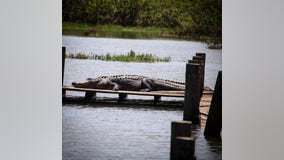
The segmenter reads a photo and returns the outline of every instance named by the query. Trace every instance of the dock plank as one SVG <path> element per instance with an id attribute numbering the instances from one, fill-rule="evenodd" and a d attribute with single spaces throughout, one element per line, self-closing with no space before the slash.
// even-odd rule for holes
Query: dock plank
<path id="1" fill-rule="evenodd" d="M 204 132 L 207 119 L 209 112 L 211 102 L 213 94 L 213 93 L 209 94 L 203 94 L 203 96 L 201 97 L 199 110 L 200 114 L 200 118 L 201 124 L 200 122 L 201 131 Z"/>
<path id="2" fill-rule="evenodd" d="M 75 91 L 79 91 L 84 92 L 88 91 L 91 92 L 104 93 L 121 94 L 128 94 L 137 95 L 152 96 L 156 96 L 173 97 L 184 97 L 184 91 L 152 91 L 148 92 L 136 91 L 130 91 L 122 90 L 116 91 L 112 90 L 98 89 L 80 88 L 76 88 L 72 86 L 63 86 L 62 90 Z"/>

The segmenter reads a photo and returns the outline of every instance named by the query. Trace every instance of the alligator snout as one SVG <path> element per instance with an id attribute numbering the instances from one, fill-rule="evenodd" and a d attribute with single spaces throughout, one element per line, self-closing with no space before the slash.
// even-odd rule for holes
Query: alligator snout
<path id="1" fill-rule="evenodd" d="M 72 85 L 75 87 L 80 87 L 80 84 L 82 83 L 78 82 L 72 82 Z"/>
<path id="2" fill-rule="evenodd" d="M 85 87 L 90 86 L 90 84 L 87 80 L 86 82 L 72 82 L 72 85 L 75 87 Z"/>
<path id="3" fill-rule="evenodd" d="M 81 88 L 95 88 L 95 87 L 98 82 L 94 81 L 86 81 L 84 82 L 72 82 L 72 84 L 74 87 Z"/>

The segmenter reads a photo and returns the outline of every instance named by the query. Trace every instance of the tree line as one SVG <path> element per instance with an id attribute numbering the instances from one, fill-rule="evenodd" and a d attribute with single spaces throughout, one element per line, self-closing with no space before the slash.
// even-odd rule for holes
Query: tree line
<path id="1" fill-rule="evenodd" d="M 185 36 L 187 35 L 192 36 L 207 36 L 221 39 L 222 33 L 222 0 L 63 0 L 63 22 L 68 22 L 87 23 L 96 25 L 99 24 L 112 24 L 125 26 L 154 27 L 162 27 L 173 28 L 176 35 Z"/>

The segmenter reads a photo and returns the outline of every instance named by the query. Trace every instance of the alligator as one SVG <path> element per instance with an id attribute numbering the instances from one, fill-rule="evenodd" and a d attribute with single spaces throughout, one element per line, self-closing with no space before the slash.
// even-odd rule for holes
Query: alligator
<path id="1" fill-rule="evenodd" d="M 161 79 L 157 78 L 159 79 L 150 78 L 145 76 L 137 75 L 116 75 L 112 76 L 102 76 L 95 78 L 88 78 L 86 82 L 72 82 L 72 85 L 77 88 L 83 88 L 102 89 L 106 89 L 118 91 L 118 90 L 139 91 L 145 91 L 143 92 L 162 90 L 180 90 L 180 91 L 185 89 L 185 84 L 181 82 L 177 82 L 169 80 Z"/>

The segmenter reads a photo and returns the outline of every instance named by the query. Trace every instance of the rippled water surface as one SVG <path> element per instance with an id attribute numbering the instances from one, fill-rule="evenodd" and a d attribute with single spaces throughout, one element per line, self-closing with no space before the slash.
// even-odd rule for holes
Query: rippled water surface
<path id="1" fill-rule="evenodd" d="M 63 159 L 127 159 L 131 160 L 136 159 L 149 159 L 153 160 L 160 159 L 169 159 L 170 145 L 171 121 L 178 120 L 182 120 L 183 112 L 179 109 L 164 109 L 144 107 L 102 107 L 98 106 L 94 107 L 78 105 L 63 105 Z M 221 143 L 213 140 L 208 143 L 198 128 L 195 128 L 194 131 L 196 139 L 196 153 L 197 159 L 202 159 L 206 160 L 211 159 L 221 159 Z"/>
<path id="2" fill-rule="evenodd" d="M 169 159 L 170 137 L 170 127 L 171 121 L 178 120 L 182 120 L 183 112 L 181 108 L 164 108 L 157 106 L 154 108 L 141 106 L 137 107 L 121 106 L 94 106 L 74 104 L 63 104 L 63 159 L 150 159 Z M 126 53 L 133 49 L 137 53 L 151 53 L 161 57 L 170 56 L 172 61 L 168 63 L 152 63 L 116 62 L 93 60 L 86 60 L 66 59 L 65 64 L 64 85 L 69 85 L 74 81 L 82 81 L 89 77 L 93 77 L 105 75 L 130 74 L 137 74 L 152 77 L 168 79 L 183 82 L 185 81 L 185 65 L 188 59 L 190 59 L 198 52 L 206 52 L 205 85 L 214 88 L 218 70 L 222 69 L 221 50 L 211 50 L 207 49 L 205 44 L 200 42 L 169 40 L 138 40 L 106 38 L 85 38 L 79 37 L 63 36 L 63 46 L 67 47 L 67 54 L 71 53 L 120 54 Z M 198 160 L 221 159 L 221 141 L 214 139 L 205 139 L 202 132 L 200 132 L 199 127 L 195 127 L 194 131 L 196 139 L 196 156 Z M 68 95 L 82 96 L 85 94 L 78 92 L 67 92 Z M 97 96 L 117 97 L 117 95 L 101 94 L 97 94 Z M 146 97 L 138 96 L 129 96 L 129 98 L 143 99 Z"/>

